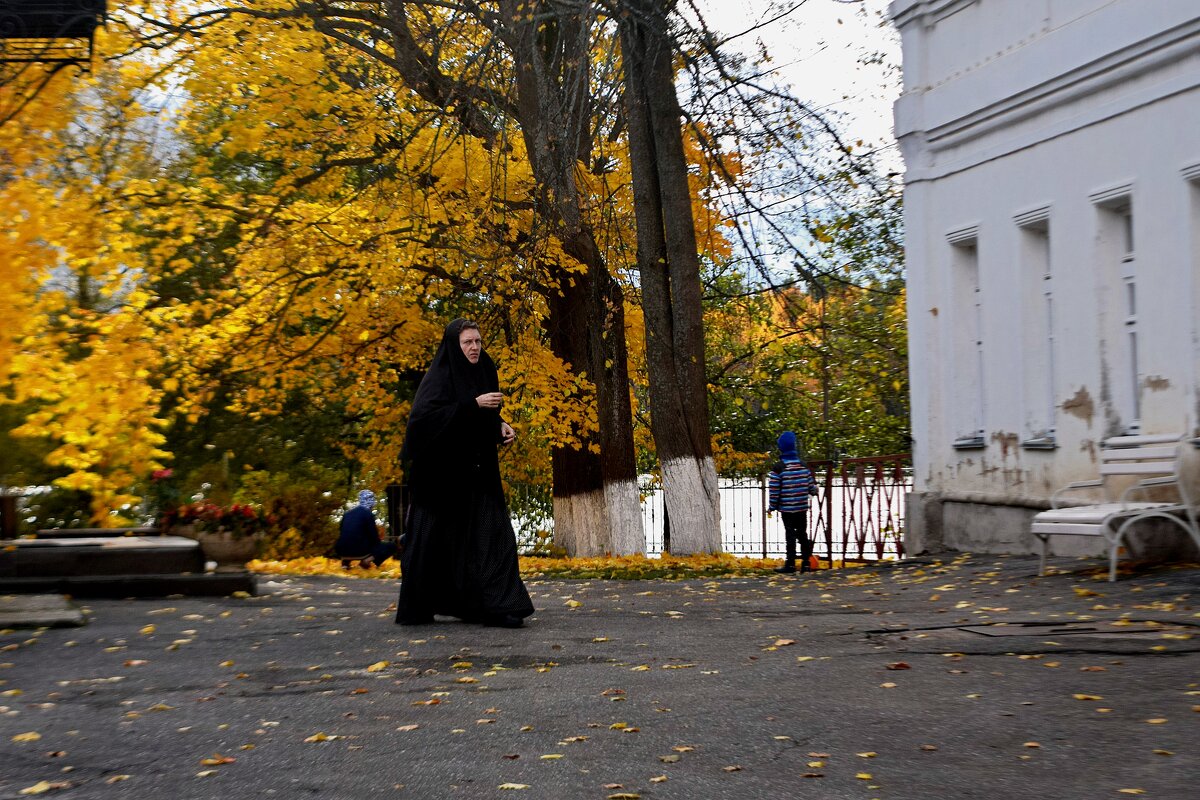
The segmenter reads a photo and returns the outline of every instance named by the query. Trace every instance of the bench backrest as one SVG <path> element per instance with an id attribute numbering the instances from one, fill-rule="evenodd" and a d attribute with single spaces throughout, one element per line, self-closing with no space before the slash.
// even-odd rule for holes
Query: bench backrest
<path id="1" fill-rule="evenodd" d="M 1139 475 L 1138 486 L 1150 487 L 1169 484 L 1174 485 L 1193 530 L 1200 531 L 1200 495 L 1183 474 L 1185 454 L 1189 441 L 1182 436 L 1156 435 L 1116 437 L 1105 441 L 1101 457 L 1102 461 L 1100 471 L 1102 475 Z M 1191 444 L 1200 447 L 1200 440 L 1190 439 Z"/>
<path id="2" fill-rule="evenodd" d="M 1181 435 L 1150 435 L 1146 436 L 1124 436 L 1111 438 L 1102 443 L 1100 475 L 1138 475 L 1144 477 L 1176 474 L 1181 453 Z"/>

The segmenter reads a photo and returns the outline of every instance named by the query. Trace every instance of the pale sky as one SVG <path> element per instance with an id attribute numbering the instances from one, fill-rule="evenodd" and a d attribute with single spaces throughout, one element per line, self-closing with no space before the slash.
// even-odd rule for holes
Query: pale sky
<path id="1" fill-rule="evenodd" d="M 844 114 L 843 129 L 851 141 L 858 139 L 877 145 L 890 145 L 894 156 L 881 159 L 882 163 L 900 165 L 892 132 L 892 104 L 899 93 L 900 40 L 892 25 L 885 23 L 888 0 L 699 0 L 709 27 L 727 34 L 740 33 L 786 9 L 794 9 L 784 18 L 737 40 L 742 51 L 754 51 L 760 39 L 797 96 L 808 103 Z M 859 64 L 867 53 L 883 52 L 884 64 Z"/>

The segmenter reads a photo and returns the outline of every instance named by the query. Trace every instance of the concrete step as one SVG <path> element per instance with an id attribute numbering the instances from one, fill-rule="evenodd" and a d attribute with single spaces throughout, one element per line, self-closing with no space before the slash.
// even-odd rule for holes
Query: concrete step
<path id="1" fill-rule="evenodd" d="M 208 573 L 202 571 L 193 573 L 19 577 L 0 577 L 0 595 L 21 595 L 54 593 L 75 598 L 109 598 L 160 597 L 173 595 L 196 596 L 227 596 L 237 592 L 256 595 L 256 576 L 247 571 L 214 572 Z"/>
<path id="2" fill-rule="evenodd" d="M 125 536 L 157 536 L 162 533 L 161 529 L 154 527 L 125 527 L 123 528 L 69 528 L 41 529 L 37 530 L 35 536 L 40 539 L 51 538 L 89 538 Z"/>
<path id="3" fill-rule="evenodd" d="M 191 573 L 204 571 L 204 557 L 199 544 L 191 539 L 174 536 L 104 536 L 98 537 L 47 538 L 6 540 L 0 543 L 0 578 L 70 577 L 77 576 L 123 576 L 143 574 Z"/>
<path id="4" fill-rule="evenodd" d="M 0 629 L 55 627 L 74 627 L 86 624 L 86 619 L 81 610 L 72 604 L 69 599 L 58 593 L 52 594 L 0 594 Z"/>

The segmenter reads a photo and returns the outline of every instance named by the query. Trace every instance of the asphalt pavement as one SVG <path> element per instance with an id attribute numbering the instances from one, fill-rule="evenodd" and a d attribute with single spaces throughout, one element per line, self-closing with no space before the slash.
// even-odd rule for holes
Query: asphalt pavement
<path id="1" fill-rule="evenodd" d="M 1056 560 L 1057 573 L 1039 579 L 1036 557 L 954 556 L 809 575 L 686 581 L 530 580 L 537 611 L 523 630 L 488 628 L 448 620 L 417 628 L 393 624 L 396 582 L 367 579 L 259 577 L 259 597 L 78 601 L 88 623 L 84 626 L 0 631 L 0 799 L 42 795 L 67 798 L 575 798 L 990 798 L 1195 798 L 1200 770 L 1200 566 L 1147 568 L 1109 584 L 1099 561 Z"/>

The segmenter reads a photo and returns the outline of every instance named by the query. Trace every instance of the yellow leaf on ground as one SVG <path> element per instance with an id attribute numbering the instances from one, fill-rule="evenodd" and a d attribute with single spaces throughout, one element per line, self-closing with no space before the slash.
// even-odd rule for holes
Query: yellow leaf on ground
<path id="1" fill-rule="evenodd" d="M 39 781 L 38 783 L 20 790 L 19 794 L 24 795 L 38 795 L 49 791 L 61 789 L 70 788 L 72 783 L 64 781 L 51 782 L 45 781 Z"/>
<path id="2" fill-rule="evenodd" d="M 386 668 L 391 664 L 387 660 L 376 662 L 367 667 L 365 671 L 372 673 L 379 672 Z"/>
<path id="3" fill-rule="evenodd" d="M 862 780 L 870 780 L 874 778 L 870 773 L 862 772 L 858 772 L 855 777 Z"/>
<path id="4" fill-rule="evenodd" d="M 522 790 L 530 788 L 528 784 L 512 783 L 503 783 L 498 786 L 499 789 L 504 790 Z"/>
<path id="5" fill-rule="evenodd" d="M 224 756 L 220 753 L 216 753 L 212 756 L 207 758 L 201 759 L 200 764 L 207 766 L 217 766 L 236 762 L 234 757 Z"/>
<path id="6" fill-rule="evenodd" d="M 34 731 L 17 734 L 11 737 L 12 741 L 20 743 L 25 742 L 31 742 L 39 740 L 42 738 L 40 733 Z"/>
<path id="7" fill-rule="evenodd" d="M 1077 693 L 1073 695 L 1074 699 L 1085 701 L 1095 701 L 1103 699 L 1101 696 L 1086 694 Z"/>

